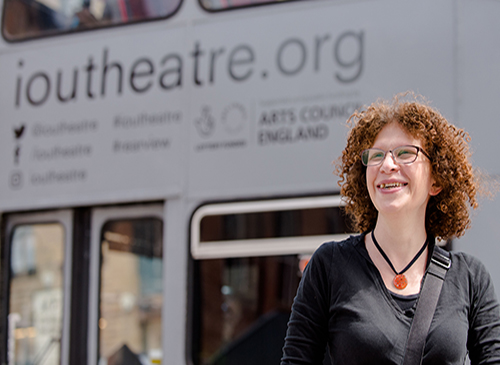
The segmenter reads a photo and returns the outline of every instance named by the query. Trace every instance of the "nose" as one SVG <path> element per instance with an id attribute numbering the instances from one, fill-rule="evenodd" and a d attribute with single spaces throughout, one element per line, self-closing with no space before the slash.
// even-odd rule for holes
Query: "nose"
<path id="1" fill-rule="evenodd" d="M 393 151 L 387 151 L 382 162 L 380 169 L 385 172 L 392 171 L 393 171 L 399 168 L 399 164 L 396 163 L 394 156 L 392 152 Z"/>

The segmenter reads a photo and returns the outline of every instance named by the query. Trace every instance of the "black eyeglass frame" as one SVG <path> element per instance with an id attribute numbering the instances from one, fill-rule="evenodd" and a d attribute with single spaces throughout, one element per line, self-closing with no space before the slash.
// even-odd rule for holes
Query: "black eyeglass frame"
<path id="1" fill-rule="evenodd" d="M 391 155 L 394 162 L 394 163 L 399 164 L 410 164 L 416 161 L 420 152 L 430 160 L 432 159 L 430 157 L 421 147 L 413 145 L 403 145 L 395 148 L 391 150 L 385 151 L 381 149 L 375 148 L 371 148 L 361 151 L 360 155 L 362 164 L 367 167 L 370 166 L 377 166 L 382 164 L 386 157 L 389 151 Z M 397 162 L 395 157 L 393 153 L 393 151 L 404 147 L 411 147 L 417 149 L 417 154 L 416 152 L 415 157 L 412 161 L 404 162 Z M 373 164 L 366 164 L 362 155 L 366 152 L 371 150 L 377 150 L 383 152 L 384 154 L 383 158 L 381 159 L 379 163 Z"/>

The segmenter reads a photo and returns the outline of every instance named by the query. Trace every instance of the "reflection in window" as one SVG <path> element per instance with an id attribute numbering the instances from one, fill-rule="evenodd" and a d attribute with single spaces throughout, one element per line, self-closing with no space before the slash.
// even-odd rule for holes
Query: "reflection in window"
<path id="1" fill-rule="evenodd" d="M 215 215 L 204 216 L 200 224 L 200 241 L 204 242 L 234 240 L 257 239 L 284 237 L 294 237 L 327 235 L 350 232 L 348 220 L 339 207 L 329 207 L 325 208 L 315 208 L 291 210 L 246 213 Z"/>
<path id="2" fill-rule="evenodd" d="M 209 11 L 213 11 L 231 9 L 263 4 L 283 2 L 289 1 L 291 0 L 200 0 L 202 7 Z"/>
<path id="3" fill-rule="evenodd" d="M 181 0 L 5 0 L 4 4 L 3 25 L 3 35 L 10 40 L 17 40 L 72 31 L 154 19 L 167 17 L 175 12 L 179 6 Z"/>
<path id="4" fill-rule="evenodd" d="M 59 224 L 36 224 L 19 226 L 14 229 L 11 244 L 11 269 L 9 315 L 9 363 L 16 364 L 39 364 L 56 365 L 60 363 L 60 345 L 62 330 L 63 294 L 64 228 Z"/>
<path id="5" fill-rule="evenodd" d="M 195 364 L 253 364 L 268 365 L 279 364 L 291 306 L 300 279 L 299 258 L 295 255 L 290 256 L 279 256 L 225 259 L 203 260 L 199 262 L 199 273 L 200 283 L 199 300 L 201 319 L 194 333 L 199 334 L 199 349 L 194 355 Z"/>
<path id="6" fill-rule="evenodd" d="M 113 221 L 107 222 L 102 228 L 102 253 L 99 334 L 100 355 L 101 363 L 110 365 L 144 363 L 158 363 L 161 359 L 161 320 L 162 298 L 162 220 L 150 218 Z"/>

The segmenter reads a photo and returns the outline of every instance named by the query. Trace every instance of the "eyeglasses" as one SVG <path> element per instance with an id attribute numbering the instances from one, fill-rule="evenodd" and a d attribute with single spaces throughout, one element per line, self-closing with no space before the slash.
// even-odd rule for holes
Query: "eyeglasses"
<path id="1" fill-rule="evenodd" d="M 417 158 L 420 151 L 430 160 L 430 156 L 421 148 L 417 146 L 410 145 L 400 146 L 392 150 L 386 151 L 376 148 L 372 148 L 361 151 L 361 160 L 364 166 L 376 166 L 381 164 L 385 159 L 387 153 L 391 153 L 394 162 L 398 164 L 410 164 L 414 162 Z"/>

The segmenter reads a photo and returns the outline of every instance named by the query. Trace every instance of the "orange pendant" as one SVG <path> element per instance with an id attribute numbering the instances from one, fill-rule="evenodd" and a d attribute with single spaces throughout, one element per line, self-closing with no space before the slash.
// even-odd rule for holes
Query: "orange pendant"
<path id="1" fill-rule="evenodd" d="M 399 274 L 394 277 L 393 282 L 394 286 L 398 289 L 401 290 L 405 289 L 408 283 L 406 278 L 403 274 Z"/>

